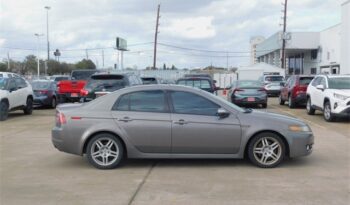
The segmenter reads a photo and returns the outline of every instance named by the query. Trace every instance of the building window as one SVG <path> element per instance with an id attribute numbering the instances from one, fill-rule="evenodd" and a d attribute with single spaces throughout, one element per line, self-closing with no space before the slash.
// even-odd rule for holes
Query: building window
<path id="1" fill-rule="evenodd" d="M 317 49 L 313 49 L 315 50 L 311 50 L 311 58 L 312 60 L 316 60 L 317 59 L 318 51 Z"/>
<path id="2" fill-rule="evenodd" d="M 309 73 L 315 75 L 316 73 L 316 68 L 311 68 L 311 70 L 310 72 L 312 73 Z"/>

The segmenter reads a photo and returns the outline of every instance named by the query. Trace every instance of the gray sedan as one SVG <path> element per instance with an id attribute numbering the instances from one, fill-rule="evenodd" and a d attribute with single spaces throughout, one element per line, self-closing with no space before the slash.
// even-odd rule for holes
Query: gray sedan
<path id="1" fill-rule="evenodd" d="M 124 88 L 85 104 L 69 104 L 61 105 L 57 108 L 56 119 L 56 125 L 52 131 L 52 141 L 57 150 L 78 155 L 86 155 L 90 163 L 94 166 L 101 169 L 108 169 L 117 167 L 123 159 L 128 158 L 243 158 L 247 156 L 253 164 L 265 168 L 275 167 L 282 162 L 285 157 L 296 157 L 309 155 L 312 151 L 312 147 L 314 140 L 313 134 L 308 125 L 297 119 L 281 115 L 241 108 L 207 92 L 194 88 L 175 85 L 149 85 Z"/>

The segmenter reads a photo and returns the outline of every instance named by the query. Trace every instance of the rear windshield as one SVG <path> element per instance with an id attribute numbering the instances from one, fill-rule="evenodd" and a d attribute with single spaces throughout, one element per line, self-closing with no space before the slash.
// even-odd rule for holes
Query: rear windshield
<path id="1" fill-rule="evenodd" d="M 142 78 L 143 85 L 144 84 L 157 84 L 157 82 L 155 78 Z"/>
<path id="2" fill-rule="evenodd" d="M 35 81 L 37 82 L 32 82 L 32 86 L 33 90 L 41 90 L 48 89 L 50 88 L 50 84 L 52 83 L 45 81 L 41 81 L 43 82 Z"/>
<path id="3" fill-rule="evenodd" d="M 56 82 L 64 80 L 69 80 L 69 77 L 55 77 L 54 80 Z"/>
<path id="4" fill-rule="evenodd" d="M 309 85 L 309 84 L 313 79 L 313 77 L 300 77 L 299 82 L 300 85 Z"/>
<path id="5" fill-rule="evenodd" d="M 89 71 L 72 71 L 72 80 L 87 80 L 92 75 L 97 72 L 95 71 L 97 70 L 93 70 Z"/>
<path id="6" fill-rule="evenodd" d="M 194 79 L 192 80 L 180 80 L 176 83 L 180 85 L 184 85 L 198 88 L 203 89 L 211 89 L 210 81 L 208 80 Z"/>
<path id="7" fill-rule="evenodd" d="M 265 79 L 265 81 L 274 82 L 283 81 L 284 80 L 283 76 L 266 76 Z"/>
<path id="8" fill-rule="evenodd" d="M 92 77 L 87 83 L 85 87 L 86 89 L 93 90 L 105 89 L 110 90 L 116 90 L 122 88 L 126 86 L 124 79 L 124 76 L 115 76 L 108 75 L 110 76 L 92 76 Z"/>
<path id="9" fill-rule="evenodd" d="M 237 87 L 248 87 L 246 88 L 251 87 L 262 87 L 262 83 L 259 81 L 238 81 L 237 83 Z"/>
<path id="10" fill-rule="evenodd" d="M 332 89 L 350 89 L 350 77 L 337 77 L 335 78 L 330 78 L 329 81 L 329 88 Z"/>

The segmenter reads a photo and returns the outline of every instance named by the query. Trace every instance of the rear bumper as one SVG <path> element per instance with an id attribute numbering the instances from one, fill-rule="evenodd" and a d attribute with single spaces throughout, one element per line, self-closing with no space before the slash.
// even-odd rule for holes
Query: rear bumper
<path id="1" fill-rule="evenodd" d="M 80 100 L 82 96 L 81 97 L 80 93 L 79 93 L 73 92 L 75 93 L 62 93 L 58 94 L 59 98 L 63 99 L 67 99 L 71 101 L 77 102 L 80 101 Z"/>
<path id="2" fill-rule="evenodd" d="M 34 106 L 40 106 L 47 105 L 51 105 L 51 100 L 53 99 L 47 96 L 37 97 L 34 96 L 33 103 Z"/>
<path id="3" fill-rule="evenodd" d="M 265 96 L 258 96 L 260 97 L 252 96 L 243 97 L 237 96 L 233 96 L 231 100 L 231 102 L 237 105 L 243 105 L 241 106 L 248 105 L 252 105 L 267 104 L 267 95 L 263 95 Z M 254 97 L 254 101 L 248 101 L 248 97 L 249 99 L 250 97 Z"/>
<path id="4" fill-rule="evenodd" d="M 60 127 L 54 127 L 51 132 L 51 133 L 52 138 L 51 139 L 54 146 L 54 147 L 60 151 L 68 153 L 77 155 L 81 155 L 79 142 L 76 138 L 72 137 Z"/>
<path id="5" fill-rule="evenodd" d="M 303 94 L 299 94 L 295 97 L 294 98 L 294 102 L 298 104 L 306 104 L 307 100 L 307 98 L 306 93 L 301 93 Z"/>

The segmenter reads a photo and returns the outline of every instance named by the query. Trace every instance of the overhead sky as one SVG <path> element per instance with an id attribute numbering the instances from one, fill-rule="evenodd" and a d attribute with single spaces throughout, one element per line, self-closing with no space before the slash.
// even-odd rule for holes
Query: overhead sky
<path id="1" fill-rule="evenodd" d="M 124 67 L 144 68 L 152 63 L 154 34 L 155 30 L 157 5 L 161 3 L 161 14 L 159 30 L 159 39 L 157 65 L 162 68 L 164 62 L 168 66 L 174 65 L 180 68 L 191 68 L 207 66 L 211 64 L 226 67 L 227 60 L 225 51 L 238 52 L 229 54 L 228 63 L 230 67 L 249 64 L 249 41 L 251 37 L 259 35 L 267 37 L 281 30 L 282 0 L 0 0 L 0 59 L 5 58 L 8 54 L 15 60 L 21 60 L 28 54 L 37 54 L 36 48 L 39 44 L 39 56 L 43 59 L 47 58 L 46 43 L 46 13 L 45 6 L 50 6 L 49 15 L 49 36 L 51 51 L 51 58 L 54 58 L 52 50 L 61 49 L 60 61 L 75 62 L 87 56 L 102 68 L 102 49 L 104 53 L 104 67 L 112 67 L 117 61 L 117 52 L 113 49 L 116 36 L 124 38 L 128 41 L 130 51 L 124 52 Z M 288 31 L 320 31 L 341 22 L 341 4 L 345 0 L 289 0 L 288 7 Z M 44 34 L 38 41 L 34 33 Z M 197 50 L 219 51 L 217 52 L 206 52 Z"/>

